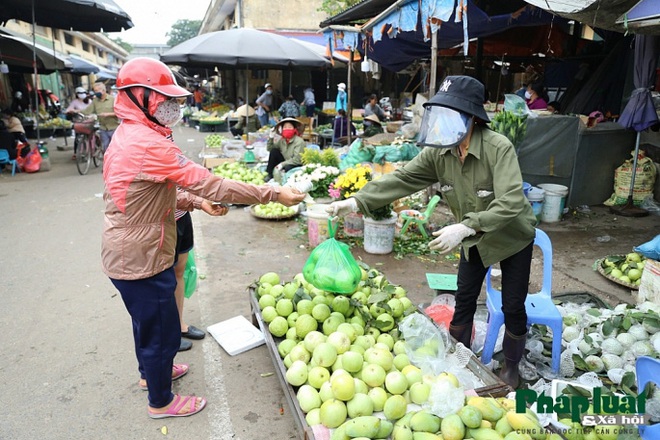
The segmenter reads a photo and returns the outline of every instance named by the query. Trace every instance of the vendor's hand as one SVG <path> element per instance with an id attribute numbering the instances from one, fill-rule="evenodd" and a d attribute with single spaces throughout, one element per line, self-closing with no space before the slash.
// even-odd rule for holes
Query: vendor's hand
<path id="1" fill-rule="evenodd" d="M 279 163 L 281 164 L 276 165 L 274 169 L 275 170 L 279 171 L 277 172 L 282 172 L 283 168 L 284 168 L 284 164 L 283 163 Z"/>
<path id="2" fill-rule="evenodd" d="M 214 204 L 206 200 L 202 202 L 201 208 L 204 212 L 212 216 L 223 216 L 227 214 L 229 209 L 226 205 Z"/>
<path id="3" fill-rule="evenodd" d="M 269 132 L 269 138 L 273 139 L 274 138 L 276 133 L 275 128 L 271 128 Z"/>
<path id="4" fill-rule="evenodd" d="M 296 189 L 289 187 L 281 187 L 280 192 L 276 201 L 286 206 L 292 206 L 302 202 L 306 195 L 305 193 L 301 193 Z"/>
<path id="5" fill-rule="evenodd" d="M 437 231 L 433 232 L 433 235 L 437 237 L 429 243 L 429 248 L 440 252 L 441 253 L 446 253 L 450 251 L 460 244 L 466 237 L 476 234 L 475 230 L 461 223 L 451 225 L 447 226 Z"/>
<path id="6" fill-rule="evenodd" d="M 326 209 L 326 212 L 333 217 L 342 216 L 342 217 L 350 213 L 357 212 L 358 208 L 356 200 L 353 197 L 348 199 L 331 203 Z"/>

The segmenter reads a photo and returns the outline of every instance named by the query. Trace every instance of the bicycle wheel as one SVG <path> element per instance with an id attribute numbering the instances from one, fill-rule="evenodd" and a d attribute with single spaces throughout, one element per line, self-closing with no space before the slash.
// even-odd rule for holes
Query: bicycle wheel
<path id="1" fill-rule="evenodd" d="M 89 141 L 87 135 L 81 134 L 78 145 L 78 151 L 76 157 L 76 164 L 79 174 L 84 175 L 88 172 L 91 164 L 92 155 Z"/>
<path id="2" fill-rule="evenodd" d="M 104 154 L 102 143 L 100 137 L 97 135 L 95 135 L 93 141 L 94 142 L 93 149 L 94 152 L 92 158 L 93 156 L 94 167 L 98 167 L 102 164 L 103 160 Z"/>

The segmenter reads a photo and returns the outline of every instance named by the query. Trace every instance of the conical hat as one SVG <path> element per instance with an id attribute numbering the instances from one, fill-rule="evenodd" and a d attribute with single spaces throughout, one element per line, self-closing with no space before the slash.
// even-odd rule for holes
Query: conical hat
<path id="1" fill-rule="evenodd" d="M 365 117 L 364 116 L 364 120 L 368 120 L 376 123 L 380 123 L 380 121 L 377 115 L 373 114 L 372 114 Z"/>
<path id="2" fill-rule="evenodd" d="M 255 116 L 255 110 L 250 106 L 246 104 L 244 104 L 236 109 L 234 112 L 234 116 L 237 117 Z"/>

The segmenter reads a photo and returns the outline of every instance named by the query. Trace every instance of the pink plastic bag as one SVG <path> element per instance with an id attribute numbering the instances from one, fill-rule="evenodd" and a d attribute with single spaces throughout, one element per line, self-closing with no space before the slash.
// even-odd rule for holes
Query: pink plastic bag
<path id="1" fill-rule="evenodd" d="M 427 315 L 432 319 L 439 325 L 444 326 L 448 330 L 454 313 L 454 309 L 452 306 L 445 304 L 435 304 L 431 305 L 424 310 Z M 472 339 L 474 339 L 475 333 L 475 329 L 473 325 L 472 332 Z"/>

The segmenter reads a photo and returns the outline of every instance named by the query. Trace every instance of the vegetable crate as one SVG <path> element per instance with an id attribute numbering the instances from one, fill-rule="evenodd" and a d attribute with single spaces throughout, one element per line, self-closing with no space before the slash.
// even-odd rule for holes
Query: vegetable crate
<path id="1" fill-rule="evenodd" d="M 249 288 L 249 296 L 252 319 L 252 323 L 260 328 L 265 338 L 268 351 L 273 362 L 278 379 L 284 391 L 285 397 L 292 412 L 301 440 L 316 440 L 312 430 L 305 420 L 305 415 L 301 409 L 298 402 L 295 391 L 291 385 L 285 380 L 286 368 L 280 358 L 277 346 L 282 338 L 274 338 L 262 317 L 256 293 L 253 287 Z"/>
<path id="2" fill-rule="evenodd" d="M 270 332 L 267 324 L 262 317 L 255 288 L 251 286 L 249 290 L 249 297 L 252 319 L 252 323 L 260 328 L 265 338 L 267 348 L 275 368 L 276 374 L 284 391 L 285 397 L 292 412 L 301 440 L 316 440 L 312 428 L 307 424 L 304 413 L 299 405 L 294 388 L 286 380 L 286 369 L 280 357 L 278 350 L 278 344 L 284 338 L 275 338 Z M 479 396 L 490 397 L 498 397 L 505 396 L 513 390 L 476 359 L 474 354 L 466 367 L 486 385 L 474 390 Z M 423 311 L 421 304 L 417 310 L 432 321 Z"/>

